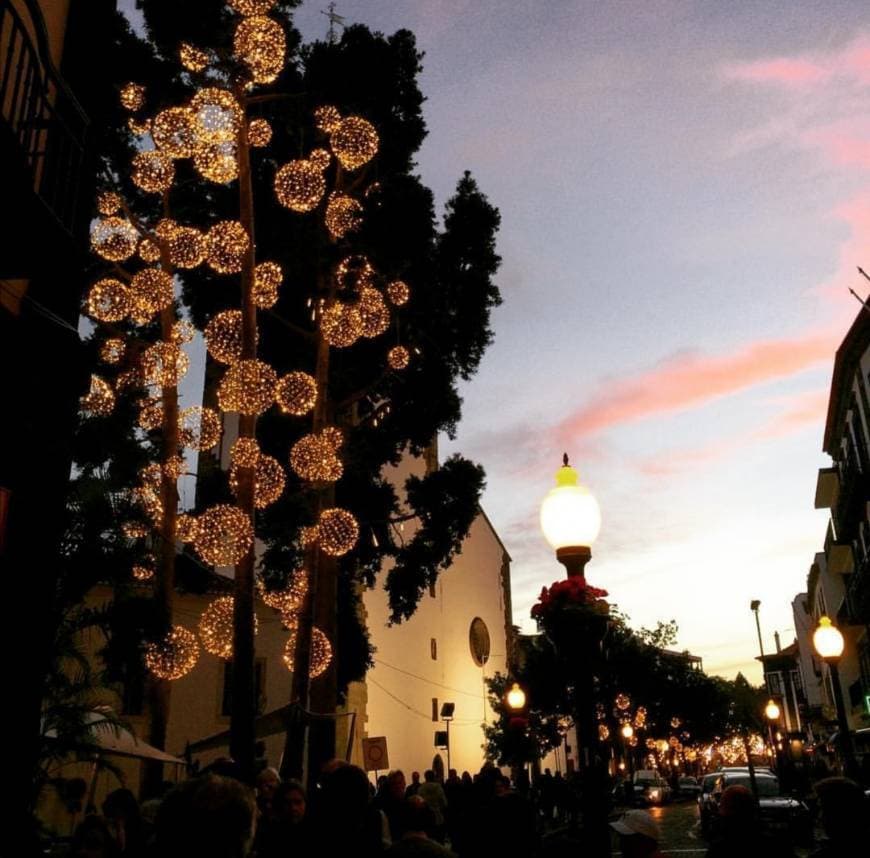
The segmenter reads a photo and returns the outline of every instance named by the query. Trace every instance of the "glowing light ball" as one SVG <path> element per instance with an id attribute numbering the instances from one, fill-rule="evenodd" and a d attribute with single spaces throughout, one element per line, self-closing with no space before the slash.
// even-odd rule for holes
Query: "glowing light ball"
<path id="1" fill-rule="evenodd" d="M 101 193 L 97 199 L 97 209 L 99 213 L 105 216 L 110 216 L 115 214 L 121 210 L 123 206 L 123 201 L 120 195 L 114 192 L 108 191 Z"/>
<path id="2" fill-rule="evenodd" d="M 138 249 L 138 254 L 141 259 L 148 263 L 153 263 L 159 261 L 161 257 L 161 253 L 159 245 L 151 239 L 146 237 L 140 241 Z"/>
<path id="3" fill-rule="evenodd" d="M 330 146 L 343 167 L 348 170 L 354 170 L 369 162 L 377 154 L 379 143 L 377 131 L 371 123 L 359 116 L 350 116 L 340 121 L 330 132 Z"/>
<path id="4" fill-rule="evenodd" d="M 373 338 L 382 334 L 389 328 L 390 320 L 390 312 L 379 291 L 370 287 L 364 287 L 361 292 L 357 307 L 360 316 L 362 327 L 362 336 L 369 338 Z"/>
<path id="5" fill-rule="evenodd" d="M 202 177 L 217 184 L 226 184 L 237 179 L 239 170 L 236 146 L 234 141 L 225 141 L 223 142 L 198 144 L 193 156 L 194 166 Z"/>
<path id="6" fill-rule="evenodd" d="M 601 520 L 600 511 L 596 500 L 586 487 L 579 484 L 578 474 L 574 468 L 564 465 L 556 474 L 556 485 L 544 498 L 540 513 L 540 524 L 547 542 L 556 550 L 567 547 L 591 547 L 600 532 Z"/>
<path id="7" fill-rule="evenodd" d="M 208 242 L 206 236 L 194 227 L 177 226 L 166 233 L 165 239 L 170 261 L 174 266 L 184 269 L 191 269 L 197 267 L 205 260 L 208 249 Z"/>
<path id="8" fill-rule="evenodd" d="M 232 464 L 239 467 L 251 468 L 255 467 L 261 453 L 256 439 L 245 437 L 238 437 L 232 446 L 230 455 Z"/>
<path id="9" fill-rule="evenodd" d="M 144 86 L 136 83 L 131 82 L 124 85 L 120 91 L 120 103 L 126 110 L 133 111 L 137 111 L 144 107 L 146 90 Z"/>
<path id="10" fill-rule="evenodd" d="M 178 419 L 179 425 L 179 439 L 182 445 L 196 451 L 204 451 L 212 448 L 220 441 L 222 429 L 222 423 L 219 415 L 213 409 L 199 406 L 191 406 L 180 411 Z"/>
<path id="11" fill-rule="evenodd" d="M 284 67 L 286 48 L 286 37 L 283 29 L 277 21 L 261 14 L 244 18 L 239 22 L 234 35 L 234 52 L 248 67 L 254 82 L 262 84 L 274 81 Z"/>
<path id="12" fill-rule="evenodd" d="M 200 515 L 198 521 L 198 530 L 194 544 L 194 548 L 205 563 L 216 566 L 224 566 L 236 564 L 246 555 L 253 545 L 253 528 L 250 520 L 239 507 L 224 504 L 220 504 L 210 508 Z"/>
<path id="13" fill-rule="evenodd" d="M 399 371 L 407 368 L 410 362 L 410 353 L 408 349 L 401 345 L 397 345 L 389 350 L 387 357 L 388 364 L 391 369 Z"/>
<path id="14" fill-rule="evenodd" d="M 354 345 L 362 335 L 363 327 L 362 318 L 357 307 L 336 302 L 322 312 L 320 319 L 320 331 L 326 341 L 332 346 L 339 348 L 345 348 Z"/>
<path id="15" fill-rule="evenodd" d="M 526 703 L 526 695 L 525 693 L 518 683 L 514 682 L 507 694 L 507 703 L 510 709 L 515 711 L 524 709 Z"/>
<path id="16" fill-rule="evenodd" d="M 337 108 L 331 105 L 324 105 L 316 108 L 313 113 L 316 125 L 318 129 L 326 133 L 330 133 L 338 128 L 342 120 L 341 115 Z"/>
<path id="17" fill-rule="evenodd" d="M 404 281 L 397 280 L 389 283 L 386 288 L 387 296 L 391 303 L 397 306 L 402 306 L 407 303 L 410 297 L 410 290 L 408 286 Z"/>
<path id="18" fill-rule="evenodd" d="M 126 285 L 117 279 L 111 278 L 104 278 L 93 285 L 89 292 L 87 300 L 87 314 L 101 322 L 118 322 L 126 318 L 132 307 L 132 301 L 130 293 Z"/>
<path id="19" fill-rule="evenodd" d="M 106 416 L 113 411 L 115 403 L 115 394 L 108 382 L 96 375 L 91 375 L 89 392 L 80 400 L 81 411 L 96 416 Z"/>
<path id="20" fill-rule="evenodd" d="M 255 118 L 250 121 L 248 127 L 248 141 L 251 146 L 260 148 L 266 146 L 270 143 L 272 136 L 272 128 L 268 121 L 262 118 Z"/>
<path id="21" fill-rule="evenodd" d="M 332 647 L 326 635 L 315 625 L 312 630 L 309 666 L 309 678 L 316 678 L 325 672 L 332 660 Z M 290 628 L 290 635 L 285 645 L 283 657 L 284 664 L 293 673 L 296 647 L 296 626 Z"/>
<path id="22" fill-rule="evenodd" d="M 141 189 L 149 193 L 160 193 L 171 187 L 175 173 L 174 166 L 171 158 L 156 150 L 141 152 L 134 156 L 131 168 L 131 176 L 134 183 Z"/>
<path id="23" fill-rule="evenodd" d="M 144 382 L 149 385 L 164 387 L 170 387 L 177 386 L 178 382 L 186 373 L 189 367 L 189 357 L 176 343 L 160 341 L 150 346 L 141 354 L 141 369 Z"/>
<path id="24" fill-rule="evenodd" d="M 242 224 L 237 221 L 225 220 L 214 224 L 209 230 L 207 236 L 207 259 L 209 266 L 219 273 L 227 274 L 241 272 L 245 255 L 250 247 L 250 239 Z"/>
<path id="25" fill-rule="evenodd" d="M 254 359 L 238 360 L 230 366 L 219 386 L 218 393 L 218 400 L 221 410 L 237 412 L 248 415 L 258 415 L 267 410 L 274 401 L 274 391 L 278 376 L 269 365 Z"/>
<path id="26" fill-rule="evenodd" d="M 279 462 L 272 456 L 260 454 L 254 467 L 254 504 L 257 509 L 263 509 L 276 502 L 283 492 L 286 480 L 284 471 Z M 234 494 L 238 495 L 239 480 L 238 465 L 234 464 L 230 469 L 229 480 L 230 487 Z"/>
<path id="27" fill-rule="evenodd" d="M 841 657 L 844 649 L 844 640 L 842 635 L 826 615 L 819 618 L 819 624 L 813 634 L 813 646 L 822 659 L 837 659 Z"/>
<path id="28" fill-rule="evenodd" d="M 274 6 L 274 0 L 228 0 L 228 5 L 236 12 L 240 15 L 245 16 L 262 15 L 268 12 Z"/>
<path id="29" fill-rule="evenodd" d="M 325 222 L 328 230 L 333 238 L 341 238 L 349 232 L 356 230 L 362 223 L 362 207 L 359 202 L 346 194 L 338 193 L 333 193 L 328 201 L 325 217 Z"/>
<path id="30" fill-rule="evenodd" d="M 211 87 L 198 90 L 189 104 L 194 116 L 194 126 L 197 138 L 200 143 L 218 143 L 235 141 L 239 128 L 244 117 L 244 112 L 236 99 L 231 92 L 218 88 Z"/>
<path id="31" fill-rule="evenodd" d="M 182 542 L 191 543 L 195 541 L 199 530 L 199 523 L 195 516 L 187 514 L 179 514 L 176 520 L 176 535 Z"/>
<path id="32" fill-rule="evenodd" d="M 182 626 L 176 624 L 162 641 L 146 644 L 144 658 L 147 669 L 161 680 L 177 680 L 189 673 L 195 665 L 199 657 L 199 645 L 194 634 Z"/>
<path id="33" fill-rule="evenodd" d="M 124 340 L 117 338 L 112 338 L 105 341 L 100 348 L 100 359 L 104 362 L 110 364 L 116 364 L 122 359 L 126 349 Z"/>
<path id="34" fill-rule="evenodd" d="M 230 596 L 223 596 L 217 598 L 208 605 L 200 616 L 198 627 L 200 639 L 205 650 L 209 653 L 223 659 L 231 660 L 233 653 L 234 627 L 233 617 L 234 611 L 234 598 Z M 255 636 L 258 631 L 258 620 L 255 614 L 253 620 Z"/>
<path id="35" fill-rule="evenodd" d="M 302 416 L 310 412 L 316 403 L 317 395 L 317 387 L 315 379 L 307 373 L 299 371 L 294 371 L 283 376 L 279 379 L 275 389 L 275 399 L 282 412 L 296 416 Z"/>
<path id="36" fill-rule="evenodd" d="M 91 228 L 91 247 L 94 252 L 105 259 L 118 262 L 126 260 L 136 252 L 139 239 L 138 232 L 130 222 L 123 218 L 113 216 L 98 220 Z"/>
<path id="37" fill-rule="evenodd" d="M 318 205 L 326 190 L 326 181 L 320 168 L 309 160 L 294 160 L 281 167 L 275 175 L 274 188 L 278 201 L 285 207 L 297 212 L 303 213 L 311 211 Z"/>
<path id="38" fill-rule="evenodd" d="M 253 300 L 257 307 L 264 309 L 272 308 L 278 299 L 278 291 L 283 279 L 283 271 L 278 263 L 267 261 L 255 265 L 255 280 L 253 290 Z"/>
<path id="39" fill-rule="evenodd" d="M 297 441 L 290 450 L 290 464 L 296 474 L 304 480 L 313 481 L 333 482 L 341 478 L 343 467 L 331 438 L 318 433 L 312 433 L 304 436 Z"/>
<path id="40" fill-rule="evenodd" d="M 348 553 L 356 544 L 359 533 L 359 527 L 355 518 L 349 511 L 339 508 L 332 508 L 322 511 L 318 523 L 318 539 L 321 549 L 328 555 L 338 557 Z"/>
<path id="41" fill-rule="evenodd" d="M 187 107 L 173 107 L 162 111 L 156 115 L 152 124 L 152 136 L 156 145 L 165 156 L 171 158 L 187 158 L 193 155 L 197 146 L 197 138 L 194 115 L 191 109 Z"/>
<path id="42" fill-rule="evenodd" d="M 241 358 L 242 350 L 242 314 L 240 310 L 228 310 L 217 313 L 209 322 L 204 331 L 204 337 L 209 354 L 216 360 L 228 364 L 234 363 Z"/>
<path id="43" fill-rule="evenodd" d="M 133 308 L 132 312 L 150 317 L 161 310 L 171 306 L 174 299 L 173 280 L 170 274 L 159 268 L 154 267 L 141 270 L 134 275 L 130 284 L 129 291 L 132 300 Z"/>
<path id="44" fill-rule="evenodd" d="M 196 73 L 204 70 L 209 65 L 209 56 L 207 52 L 198 48 L 191 44 L 186 42 L 182 42 L 179 48 L 179 58 L 182 65 L 185 69 Z"/>

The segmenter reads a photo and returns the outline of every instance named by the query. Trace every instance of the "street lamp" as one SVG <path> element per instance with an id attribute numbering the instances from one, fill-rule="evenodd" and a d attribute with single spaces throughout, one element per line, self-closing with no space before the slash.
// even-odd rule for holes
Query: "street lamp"
<path id="1" fill-rule="evenodd" d="M 765 708 L 765 714 L 769 722 L 774 722 L 778 720 L 780 716 L 780 708 L 773 699 L 770 699 Z"/>
<path id="2" fill-rule="evenodd" d="M 773 728 L 773 724 L 779 721 L 781 712 L 780 708 L 775 701 L 771 698 L 768 702 L 765 708 L 764 713 L 767 719 L 768 725 L 768 741 L 771 755 L 775 757 L 778 769 L 779 758 L 774 741 Z"/>
<path id="3" fill-rule="evenodd" d="M 819 624 L 813 634 L 813 645 L 817 653 L 829 668 L 839 731 L 839 739 L 843 762 L 843 769 L 846 776 L 855 777 L 857 767 L 854 756 L 854 751 L 843 699 L 838 667 L 844 648 L 843 636 L 826 615 L 819 618 Z"/>
<path id="4" fill-rule="evenodd" d="M 514 682 L 511 687 L 506 696 L 507 706 L 514 712 L 518 712 L 524 709 L 526 702 L 526 694 L 518 683 Z"/>

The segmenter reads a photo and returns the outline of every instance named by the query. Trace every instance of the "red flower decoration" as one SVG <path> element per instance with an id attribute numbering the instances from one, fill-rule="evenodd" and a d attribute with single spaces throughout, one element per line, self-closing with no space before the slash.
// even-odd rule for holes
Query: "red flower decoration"
<path id="1" fill-rule="evenodd" d="M 601 600 L 609 595 L 605 589 L 589 586 L 583 576 L 571 576 L 565 579 L 555 582 L 549 588 L 543 587 L 538 602 L 532 606 L 531 617 L 536 620 L 540 620 L 552 610 L 564 606 L 586 606 L 598 609 L 607 608 L 607 604 Z"/>

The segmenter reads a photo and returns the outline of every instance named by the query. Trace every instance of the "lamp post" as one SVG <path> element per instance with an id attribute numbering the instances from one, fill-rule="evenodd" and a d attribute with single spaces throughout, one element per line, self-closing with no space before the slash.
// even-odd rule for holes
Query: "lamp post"
<path id="1" fill-rule="evenodd" d="M 843 699 L 838 667 L 844 648 L 844 640 L 841 633 L 827 616 L 822 616 L 813 635 L 813 646 L 820 657 L 829 667 L 839 732 L 839 745 L 842 757 L 844 775 L 855 778 L 857 769 L 852 740 Z"/>
<path id="2" fill-rule="evenodd" d="M 527 697 L 525 692 L 517 682 L 513 682 L 510 688 L 505 695 L 504 700 L 509 712 L 509 730 L 518 734 L 524 733 L 527 725 Z M 511 766 L 514 783 L 518 785 L 520 769 L 525 767 L 525 760 L 517 755 Z"/>
<path id="3" fill-rule="evenodd" d="M 582 802 L 583 826 L 588 855 L 610 855 L 610 834 L 607 821 L 609 807 L 607 773 L 597 752 L 598 734 L 595 715 L 594 662 L 599 657 L 608 623 L 607 603 L 596 603 L 594 596 L 589 599 L 584 570 L 591 557 L 591 547 L 600 531 L 601 517 L 597 501 L 588 489 L 580 484 L 577 471 L 569 465 L 568 456 L 564 453 L 562 466 L 556 474 L 556 484 L 543 499 L 540 511 L 540 523 L 545 539 L 555 551 L 557 559 L 565 568 L 573 590 L 585 596 L 571 606 L 564 605 L 544 623 L 544 629 L 573 675 L 577 762 L 582 780 Z"/>
<path id="4" fill-rule="evenodd" d="M 770 749 L 776 763 L 776 768 L 779 769 L 779 757 L 774 740 L 773 725 L 778 722 L 781 713 L 780 708 L 775 701 L 771 698 L 768 702 L 765 708 L 764 713 L 767 720 L 768 732 L 768 741 Z"/>
<path id="5" fill-rule="evenodd" d="M 628 771 L 629 777 L 633 777 L 634 763 L 630 743 L 632 738 L 634 735 L 634 729 L 630 723 L 625 723 L 622 726 L 620 731 L 624 741 L 624 755 L 628 763 Z"/>

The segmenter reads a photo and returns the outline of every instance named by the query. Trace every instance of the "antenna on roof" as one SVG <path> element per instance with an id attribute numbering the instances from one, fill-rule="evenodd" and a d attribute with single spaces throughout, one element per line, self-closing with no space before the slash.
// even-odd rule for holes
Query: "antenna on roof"
<path id="1" fill-rule="evenodd" d="M 329 20 L 328 39 L 330 44 L 335 44 L 337 40 L 336 23 L 343 28 L 345 27 L 345 17 L 340 15 L 336 14 L 335 10 L 336 6 L 335 2 L 331 2 L 328 7 L 328 11 L 321 10 L 321 13 L 327 16 Z"/>
<path id="2" fill-rule="evenodd" d="M 861 303 L 865 310 L 870 311 L 870 305 L 866 300 L 861 298 L 855 290 L 850 287 L 849 288 L 850 293 Z M 864 270 L 864 269 L 858 266 L 857 270 L 865 279 L 870 280 L 870 276 Z"/>

